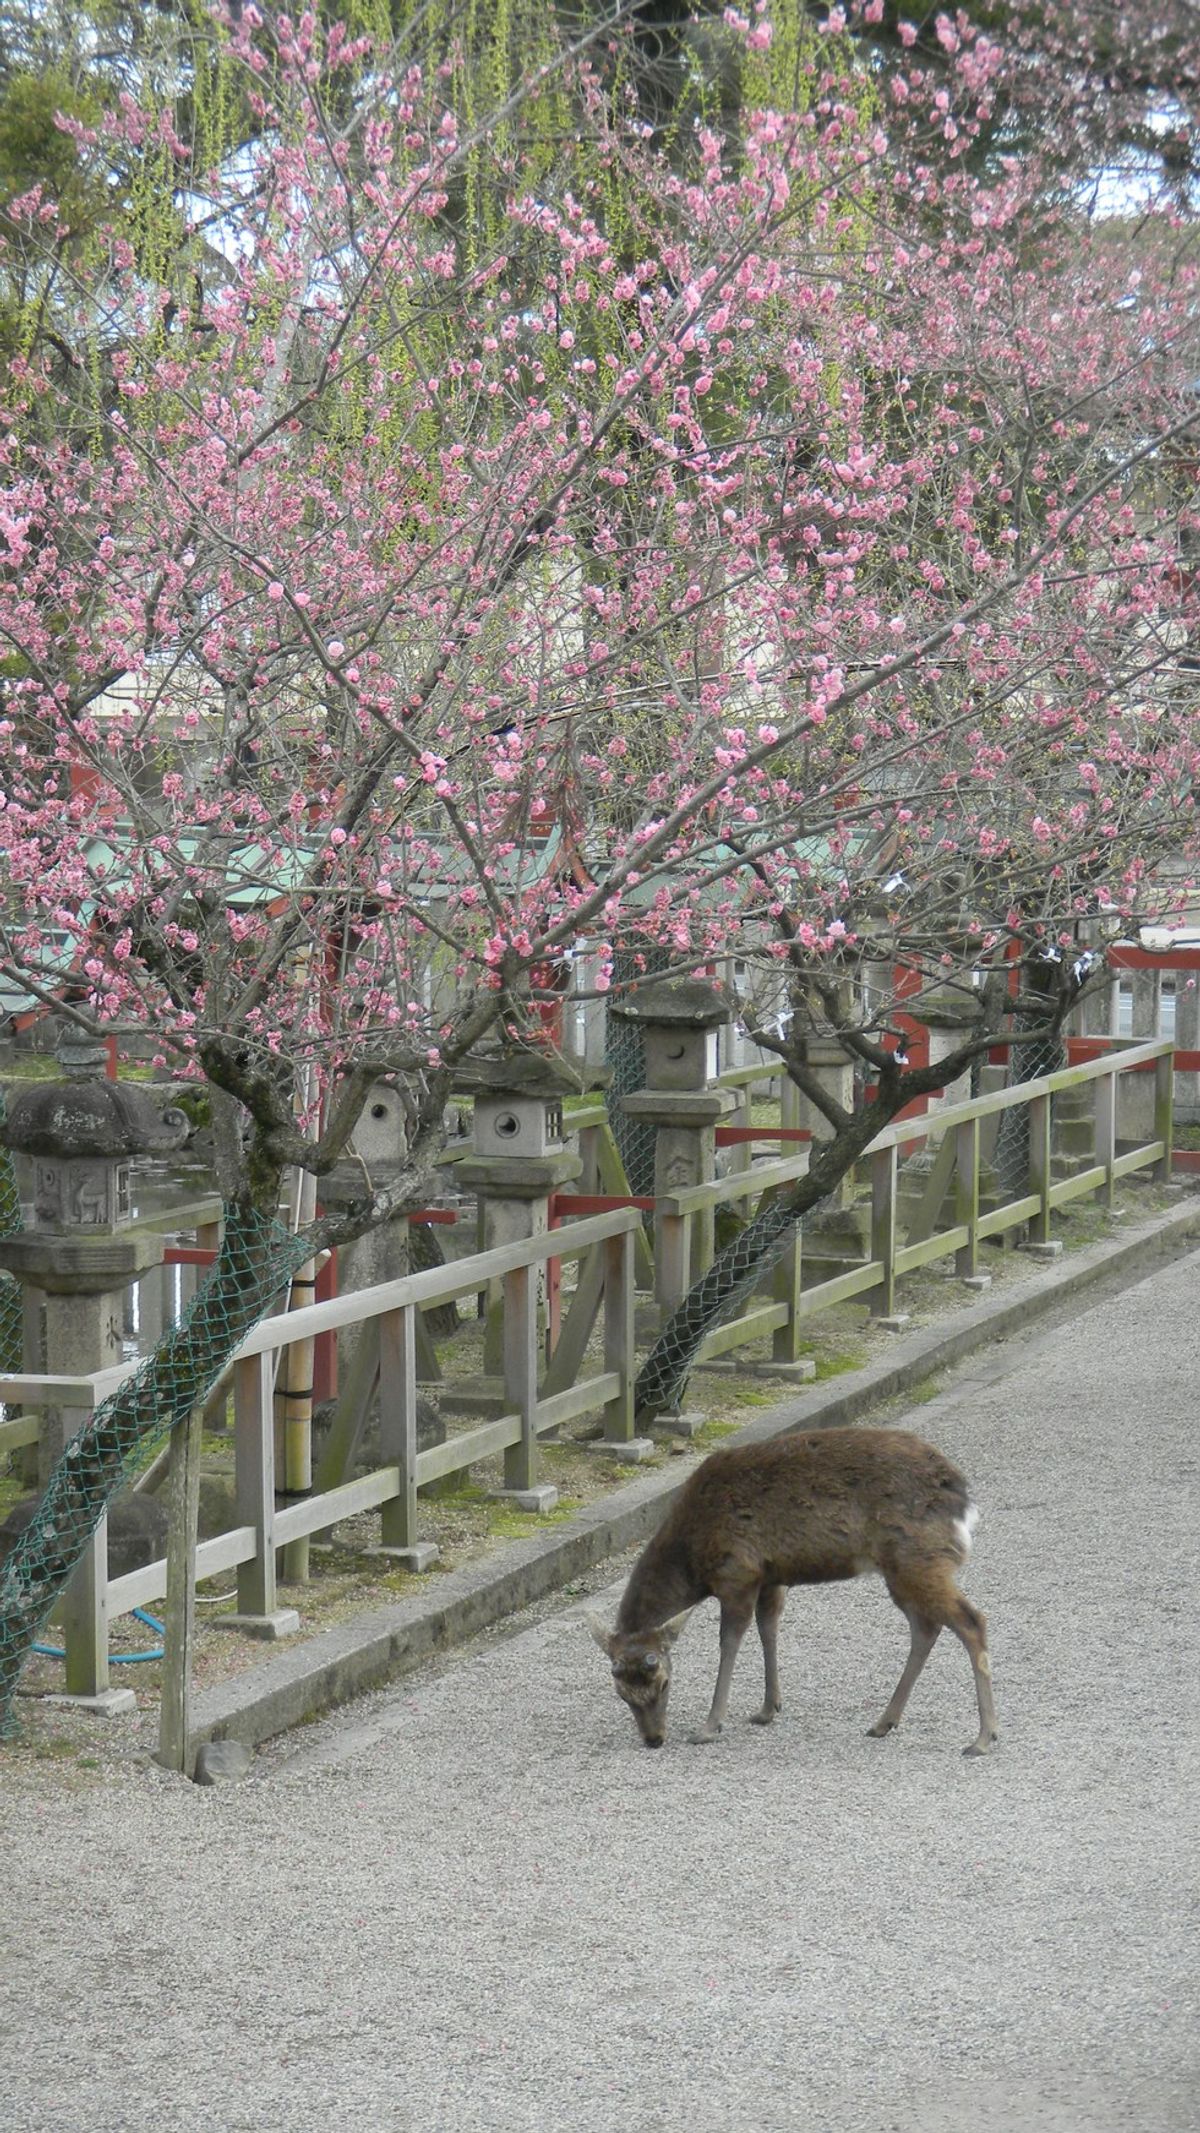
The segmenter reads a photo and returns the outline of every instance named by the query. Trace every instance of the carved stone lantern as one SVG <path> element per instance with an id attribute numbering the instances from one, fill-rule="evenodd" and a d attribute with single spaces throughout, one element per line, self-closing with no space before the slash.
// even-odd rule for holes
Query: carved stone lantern
<path id="1" fill-rule="evenodd" d="M 362 1188 L 361 1164 L 365 1164 L 373 1176 L 377 1170 L 398 1166 L 403 1162 L 407 1147 L 407 1118 L 400 1092 L 391 1082 L 382 1079 L 373 1084 L 354 1130 L 353 1144 L 358 1163 L 354 1166 L 356 1182 L 360 1193 Z"/>
<path id="2" fill-rule="evenodd" d="M 721 992 L 703 979 L 664 980 L 644 986 L 611 1009 L 614 1017 L 638 1024 L 643 1033 L 646 1085 L 647 1089 L 706 1090 L 717 1073 L 717 1032 L 730 1018 L 729 1002 Z"/>
<path id="3" fill-rule="evenodd" d="M 60 1040 L 56 1054 L 63 1078 L 29 1085 L 12 1096 L 0 1138 L 10 1150 L 31 1160 L 35 1177 L 31 1227 L 0 1241 L 0 1265 L 48 1294 L 91 1294 L 121 1286 L 161 1257 L 161 1243 L 152 1234 L 134 1230 L 129 1167 L 134 1156 L 169 1153 L 183 1146 L 190 1128 L 183 1111 L 161 1107 L 146 1088 L 105 1078 L 106 1048 L 71 1031 Z"/>
<path id="4" fill-rule="evenodd" d="M 456 1181 L 478 1193 L 482 1247 L 487 1249 L 542 1236 L 548 1231 L 550 1195 L 579 1178 L 582 1160 L 568 1147 L 564 1127 L 564 1099 L 604 1082 L 605 1071 L 553 1053 L 522 1052 L 469 1061 L 455 1085 L 457 1093 L 474 1095 L 473 1149 L 455 1165 Z M 527 1455 L 519 1445 L 505 1453 L 505 1496 L 524 1509 L 543 1510 L 552 1507 L 557 1491 L 535 1485 Z M 502 1309 L 498 1292 L 489 1303 L 484 1356 L 486 1371 L 496 1373 L 504 1357 Z M 544 1268 L 537 1276 L 540 1315 L 544 1307 Z"/>
<path id="5" fill-rule="evenodd" d="M 161 1108 L 147 1088 L 107 1080 L 105 1048 L 69 1030 L 56 1048 L 62 1079 L 32 1084 L 12 1094 L 0 1138 L 9 1149 L 32 1160 L 34 1175 L 32 1222 L 27 1229 L 0 1239 L 0 1264 L 32 1294 L 38 1318 L 44 1301 L 45 1368 L 51 1376 L 89 1376 L 121 1360 L 125 1293 L 130 1283 L 163 1260 L 162 1235 L 133 1222 L 129 1167 L 134 1156 L 170 1153 L 182 1146 L 191 1129 L 183 1111 Z M 72 1579 L 60 1611 L 68 1629 L 67 1694 L 98 1710 L 117 1711 L 132 1706 L 132 1692 L 109 1688 L 107 1639 L 103 1631 L 107 1577 L 106 1527 L 103 1520 Z M 75 1409 L 42 1411 L 38 1467 L 43 1485 L 81 1419 Z M 34 1353 L 30 1366 L 40 1371 L 42 1357 Z"/>
<path id="6" fill-rule="evenodd" d="M 715 1175 L 715 1127 L 737 1102 L 732 1092 L 713 1086 L 717 1066 L 717 1031 L 730 1019 L 730 1002 L 720 990 L 703 980 L 663 980 L 642 987 L 610 1011 L 643 1031 L 646 1085 L 621 1099 L 626 1113 L 656 1127 L 654 1192 L 658 1203 L 687 1188 L 711 1181 Z M 706 1208 L 687 1221 L 665 1213 L 660 1203 L 655 1214 L 655 1295 L 664 1319 L 679 1304 L 694 1274 L 710 1263 L 713 1255 L 713 1213 Z"/>
<path id="7" fill-rule="evenodd" d="M 473 1152 L 456 1165 L 458 1180 L 477 1189 L 483 1204 L 485 1237 L 488 1246 L 540 1234 L 547 1226 L 546 1202 L 550 1193 L 578 1177 L 582 1163 L 568 1148 L 564 1128 L 564 1100 L 602 1082 L 603 1072 L 555 1054 L 528 1052 L 474 1060 L 455 1085 L 458 1092 L 474 1094 Z M 515 1210 L 523 1205 L 541 1212 L 521 1216 Z"/>
<path id="8" fill-rule="evenodd" d="M 476 1095 L 474 1110 L 474 1146 L 476 1154 L 487 1157 L 545 1158 L 560 1155 L 565 1148 L 562 1088 L 550 1077 L 544 1080 L 540 1076 L 520 1088 L 501 1089 Z"/>

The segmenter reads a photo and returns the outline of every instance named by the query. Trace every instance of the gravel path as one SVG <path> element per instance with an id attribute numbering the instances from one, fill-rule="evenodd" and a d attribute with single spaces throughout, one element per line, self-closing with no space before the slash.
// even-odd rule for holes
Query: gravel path
<path id="1" fill-rule="evenodd" d="M 642 1751 L 571 1600 L 261 1754 L 245 1785 L 205 1793 L 150 1767 L 90 1777 L 33 1764 L 0 1804 L 0 2121 L 5 2133 L 534 2133 L 1187 2133 L 1200 2127 L 1197 1895 L 1198 1255 L 1050 1333 L 995 1349 L 902 1419 L 964 1464 L 983 1509 L 968 1589 L 989 1611 L 1002 1742 L 990 1760 L 961 1760 L 976 1721 L 966 1657 L 943 1637 L 897 1737 L 864 1738 L 900 1670 L 906 1633 L 878 1581 L 790 1596 L 781 1643 L 785 1713 L 766 1733 L 740 1722 L 760 1696 L 758 1654 L 747 1641 L 722 1742 L 690 1749 L 682 1732 L 706 1710 L 716 1664 L 715 1610 L 702 1611 L 677 1648 L 673 1738 L 658 1756 Z"/>

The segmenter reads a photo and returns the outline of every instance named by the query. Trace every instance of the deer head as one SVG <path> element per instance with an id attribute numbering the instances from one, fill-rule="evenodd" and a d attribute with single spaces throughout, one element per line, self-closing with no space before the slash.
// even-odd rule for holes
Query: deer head
<path id="1" fill-rule="evenodd" d="M 690 1608 L 655 1628 L 630 1632 L 610 1631 L 594 1614 L 586 1617 L 593 1638 L 610 1659 L 614 1684 L 619 1696 L 630 1708 L 645 1746 L 659 1748 L 666 1738 L 666 1718 L 671 1676 L 671 1648 L 691 1613 Z"/>

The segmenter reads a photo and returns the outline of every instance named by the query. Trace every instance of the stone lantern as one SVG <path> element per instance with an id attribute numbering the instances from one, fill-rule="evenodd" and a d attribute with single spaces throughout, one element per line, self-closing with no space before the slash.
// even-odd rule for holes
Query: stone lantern
<path id="1" fill-rule="evenodd" d="M 33 1221 L 27 1229 L 0 1241 L 0 1263 L 17 1277 L 49 1295 L 79 1297 L 121 1288 L 161 1258 L 161 1239 L 134 1226 L 129 1169 L 133 1156 L 174 1152 L 186 1141 L 190 1127 L 182 1110 L 160 1107 L 146 1088 L 107 1079 L 105 1047 L 69 1032 L 59 1043 L 56 1053 L 63 1079 L 32 1084 L 12 1096 L 0 1138 L 12 1152 L 30 1158 L 34 1174 Z M 71 1364 L 56 1354 L 49 1364 L 53 1371 L 96 1370 L 114 1358 L 108 1353 Z M 69 1344 L 78 1351 L 81 1337 Z"/>
<path id="2" fill-rule="evenodd" d="M 557 1054 L 528 1052 L 476 1060 L 455 1087 L 474 1096 L 473 1152 L 457 1165 L 457 1177 L 484 1193 L 490 1202 L 498 1197 L 529 1201 L 544 1198 L 559 1186 L 579 1177 L 581 1160 L 568 1149 L 564 1125 L 564 1099 L 579 1094 L 603 1080 L 602 1072 Z M 542 1233 L 521 1221 L 514 1228 L 502 1221 L 494 1226 L 505 1233 L 487 1237 L 488 1246 Z"/>
<path id="3" fill-rule="evenodd" d="M 528 1052 L 473 1059 L 456 1082 L 456 1091 L 474 1095 L 473 1150 L 455 1165 L 456 1181 L 478 1193 L 482 1249 L 486 1250 L 548 1233 L 550 1195 L 578 1179 L 583 1163 L 567 1144 L 564 1127 L 564 1099 L 602 1083 L 605 1071 L 554 1053 Z M 557 1490 L 535 1486 L 523 1470 L 519 1447 L 506 1454 L 505 1495 L 525 1509 L 546 1510 L 556 1501 Z M 485 1369 L 495 1372 L 502 1361 L 502 1314 L 498 1299 L 489 1306 L 485 1346 Z M 539 1313 L 544 1303 L 544 1271 L 539 1280 Z"/>
<path id="4" fill-rule="evenodd" d="M 45 1303 L 46 1372 L 55 1376 L 87 1376 L 121 1360 L 125 1292 L 130 1283 L 163 1259 L 162 1236 L 134 1224 L 130 1187 L 130 1159 L 146 1154 L 165 1154 L 183 1146 L 190 1128 L 182 1111 L 161 1108 L 147 1089 L 106 1079 L 106 1048 L 69 1029 L 56 1048 L 62 1079 L 33 1083 L 12 1094 L 0 1139 L 13 1153 L 30 1158 L 35 1176 L 31 1226 L 0 1240 L 0 1265 Z M 85 1637 L 73 1644 L 66 1689 L 102 1709 L 128 1708 L 132 1694 L 108 1690 L 106 1645 Z M 104 1550 L 92 1545 L 75 1575 L 63 1606 L 84 1626 L 103 1620 Z M 83 1417 L 72 1410 L 43 1412 L 38 1464 L 43 1484 Z"/>
<path id="5" fill-rule="evenodd" d="M 563 1092 L 553 1076 L 544 1077 L 527 1077 L 522 1087 L 498 1089 L 476 1095 L 474 1111 L 474 1148 L 477 1155 L 495 1158 L 543 1158 L 559 1156 L 566 1150 L 563 1111 Z M 538 1062 L 539 1068 L 549 1062 Z"/>
<path id="6" fill-rule="evenodd" d="M 611 1010 L 616 1017 L 639 1024 L 643 1033 L 646 1085 L 648 1089 L 707 1090 L 717 1074 L 717 1032 L 730 1018 L 729 1004 L 723 993 L 704 980 L 668 980 L 644 986 Z"/>
<path id="7" fill-rule="evenodd" d="M 715 1126 L 735 1105 L 734 1093 L 713 1086 L 717 1065 L 717 1031 L 731 1018 L 728 996 L 704 980 L 662 980 L 642 987 L 610 1010 L 615 1017 L 637 1024 L 643 1032 L 646 1086 L 623 1097 L 625 1113 L 656 1127 L 654 1188 L 656 1200 L 713 1179 L 715 1172 Z M 713 1213 L 709 1209 L 681 1223 L 656 1212 L 655 1261 L 656 1298 L 664 1318 L 680 1302 L 694 1273 L 711 1262 L 713 1251 Z"/>

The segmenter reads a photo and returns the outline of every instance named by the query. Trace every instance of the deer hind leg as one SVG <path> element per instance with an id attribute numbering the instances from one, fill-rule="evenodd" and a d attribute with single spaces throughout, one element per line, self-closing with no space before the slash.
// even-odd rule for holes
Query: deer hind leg
<path id="1" fill-rule="evenodd" d="M 764 1701 L 760 1710 L 752 1715 L 751 1724 L 768 1726 L 781 1708 L 781 1699 L 777 1655 L 777 1632 L 786 1597 L 786 1588 L 781 1585 L 764 1585 L 759 1594 L 755 1614 L 763 1652 L 765 1675 Z"/>
<path id="2" fill-rule="evenodd" d="M 941 1623 L 929 1620 L 906 1608 L 911 1637 L 910 1652 L 900 1679 L 882 1715 L 868 1730 L 869 1737 L 883 1738 L 897 1727 L 911 1692 L 940 1634 Z"/>
<path id="3" fill-rule="evenodd" d="M 998 1739 L 998 1728 L 992 1691 L 990 1654 L 987 1647 L 986 1620 L 982 1613 L 956 1591 L 956 1613 L 946 1624 L 960 1639 L 970 1658 L 975 1683 L 979 1720 L 979 1734 L 963 1751 L 968 1757 L 986 1754 Z"/>
<path id="4" fill-rule="evenodd" d="M 909 1620 L 912 1641 L 908 1660 L 890 1703 L 871 1732 L 878 1737 L 894 1728 L 942 1627 L 950 1629 L 964 1646 L 972 1667 L 979 1718 L 979 1733 L 964 1752 L 969 1755 L 983 1755 L 996 1743 L 998 1731 L 992 1691 L 985 1616 L 959 1591 L 950 1562 L 943 1560 L 903 1566 L 886 1578 L 893 1600 Z"/>
<path id="5" fill-rule="evenodd" d="M 721 1597 L 719 1667 L 711 1708 L 703 1726 L 688 1737 L 692 1744 L 704 1744 L 716 1740 L 720 1735 L 727 1711 L 733 1669 L 741 1642 L 754 1614 L 758 1595 L 756 1587 L 747 1592 L 738 1592 Z"/>

